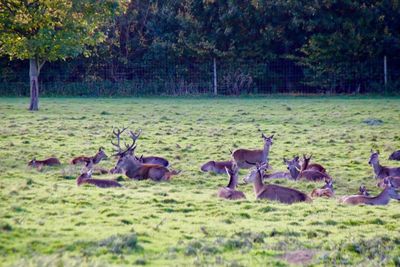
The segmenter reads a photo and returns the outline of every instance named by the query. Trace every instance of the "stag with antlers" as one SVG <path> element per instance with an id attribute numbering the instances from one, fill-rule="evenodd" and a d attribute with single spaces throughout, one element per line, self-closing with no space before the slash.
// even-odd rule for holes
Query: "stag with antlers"
<path id="1" fill-rule="evenodd" d="M 121 131 L 119 130 L 113 134 L 117 137 L 117 143 L 112 143 L 116 148 L 116 152 L 114 155 L 120 157 L 114 169 L 114 173 L 120 171 L 130 178 L 139 180 L 150 179 L 156 181 L 162 181 L 169 180 L 174 175 L 176 175 L 180 172 L 176 171 L 171 171 L 165 167 L 161 165 L 157 164 L 153 164 L 143 163 L 143 157 L 139 158 L 135 157 L 134 153 L 136 146 L 136 142 L 140 135 L 141 129 L 137 134 L 132 131 L 129 132 L 129 135 L 132 140 L 131 144 L 125 144 L 125 149 L 122 149 L 120 145 L 120 135 L 124 130 Z"/>

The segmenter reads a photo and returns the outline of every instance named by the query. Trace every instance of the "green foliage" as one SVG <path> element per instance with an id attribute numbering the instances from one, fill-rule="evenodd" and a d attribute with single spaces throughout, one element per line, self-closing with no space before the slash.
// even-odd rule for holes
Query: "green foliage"
<path id="1" fill-rule="evenodd" d="M 52 61 L 74 57 L 82 54 L 89 55 L 88 47 L 93 46 L 106 39 L 104 33 L 100 31 L 101 26 L 116 13 L 118 6 L 118 2 L 111 0 L 103 0 L 99 1 L 89 0 L 70 1 L 64 0 L 48 0 L 26 1 L 6 0 L 0 2 L 0 55 L 4 55 L 8 56 L 12 59 L 29 59 L 34 58 L 40 61 Z"/>

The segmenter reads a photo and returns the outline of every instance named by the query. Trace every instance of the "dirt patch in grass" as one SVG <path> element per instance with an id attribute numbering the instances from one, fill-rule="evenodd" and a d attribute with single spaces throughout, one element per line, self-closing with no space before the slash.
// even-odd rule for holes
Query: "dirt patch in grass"
<path id="1" fill-rule="evenodd" d="M 296 265 L 305 265 L 309 264 L 312 260 L 316 252 L 312 250 L 295 250 L 297 251 L 292 251 L 285 254 L 284 257 L 284 258 L 288 263 Z"/>

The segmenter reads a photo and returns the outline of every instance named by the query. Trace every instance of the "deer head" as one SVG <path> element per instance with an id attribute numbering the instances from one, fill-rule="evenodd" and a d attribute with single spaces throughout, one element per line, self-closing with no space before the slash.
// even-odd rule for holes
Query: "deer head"
<path id="1" fill-rule="evenodd" d="M 201 171 L 206 172 L 208 171 L 212 171 L 215 167 L 215 161 L 210 161 L 201 166 Z"/>
<path id="2" fill-rule="evenodd" d="M 369 165 L 373 165 L 377 163 L 378 163 L 379 159 L 379 151 L 378 149 L 375 153 L 371 148 L 371 153 L 370 158 L 368 163 Z"/>
<path id="3" fill-rule="evenodd" d="M 28 166 L 35 167 L 36 167 L 36 158 L 33 158 L 28 164 Z"/>
<path id="4" fill-rule="evenodd" d="M 359 194 L 361 195 L 368 196 L 370 195 L 368 191 L 367 190 L 366 186 L 364 185 L 360 185 L 359 190 Z"/>
<path id="5" fill-rule="evenodd" d="M 273 144 L 273 140 L 274 134 L 272 134 L 272 135 L 268 137 L 263 133 L 262 133 L 261 137 L 262 137 L 264 141 L 264 145 L 267 146 L 271 146 Z"/>
<path id="6" fill-rule="evenodd" d="M 292 160 L 288 160 L 285 158 L 283 158 L 284 163 L 287 165 L 287 169 L 288 169 L 291 175 L 294 179 L 297 177 L 301 170 L 301 167 L 299 163 L 299 156 L 295 156 Z"/>
<path id="7" fill-rule="evenodd" d="M 245 183 L 253 183 L 256 181 L 257 175 L 260 175 L 261 179 L 262 179 L 264 173 L 268 166 L 268 164 L 267 163 L 261 164 L 255 164 L 248 162 L 248 164 L 256 165 L 256 167 L 250 170 L 250 172 L 246 177 L 245 175 L 244 179 L 243 179 Z"/>
<path id="8" fill-rule="evenodd" d="M 388 189 L 388 193 L 390 198 L 398 200 L 400 200 L 400 196 L 395 189 L 395 187 L 392 182 L 392 179 L 388 177 L 384 179 L 384 182 L 386 186 L 386 189 Z"/>

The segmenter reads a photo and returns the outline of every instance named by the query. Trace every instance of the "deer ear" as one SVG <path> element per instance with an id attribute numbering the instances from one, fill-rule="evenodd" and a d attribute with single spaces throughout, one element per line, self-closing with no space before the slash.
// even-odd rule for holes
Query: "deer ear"
<path id="1" fill-rule="evenodd" d="M 265 133 L 261 133 L 261 137 L 265 139 L 268 138 L 263 134 Z"/>
<path id="2" fill-rule="evenodd" d="M 273 139 L 274 135 L 273 133 L 272 135 L 268 138 Z"/>
<path id="3" fill-rule="evenodd" d="M 295 156 L 294 158 L 296 162 L 297 161 L 299 160 L 299 156 Z"/>
<path id="4" fill-rule="evenodd" d="M 379 156 L 380 153 L 378 149 L 376 152 Z"/>
<path id="5" fill-rule="evenodd" d="M 373 148 L 372 150 L 371 148 L 370 153 L 374 153 Z"/>

